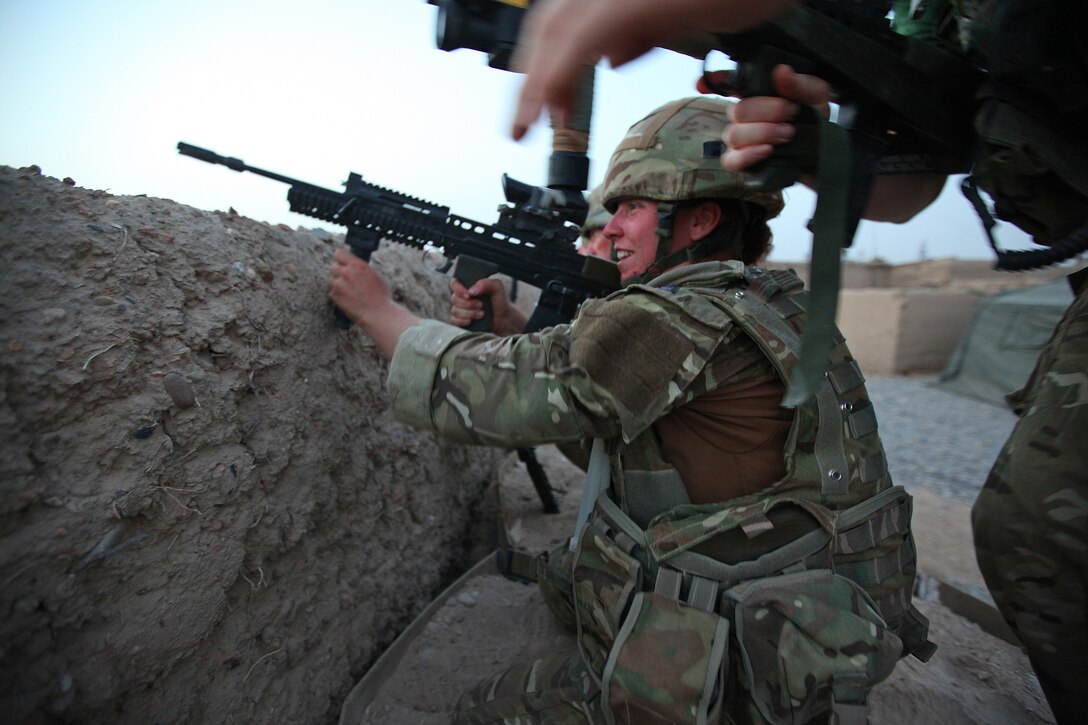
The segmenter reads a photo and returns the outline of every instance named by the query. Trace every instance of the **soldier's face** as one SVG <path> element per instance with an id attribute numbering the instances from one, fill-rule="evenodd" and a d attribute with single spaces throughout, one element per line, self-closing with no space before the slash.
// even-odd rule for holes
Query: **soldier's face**
<path id="1" fill-rule="evenodd" d="M 658 225 L 657 202 L 648 200 L 633 199 L 620 202 L 611 219 L 604 229 L 604 235 L 614 246 L 614 253 L 617 260 L 622 282 L 647 271 L 655 259 L 658 243 L 657 229 Z"/>

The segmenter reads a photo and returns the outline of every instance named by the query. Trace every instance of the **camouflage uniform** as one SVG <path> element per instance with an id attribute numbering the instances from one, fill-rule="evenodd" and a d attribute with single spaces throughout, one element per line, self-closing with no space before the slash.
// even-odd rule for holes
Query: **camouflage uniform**
<path id="1" fill-rule="evenodd" d="M 734 249 L 781 207 L 780 196 L 749 191 L 738 176 L 721 168 L 715 153 L 731 107 L 722 99 L 698 98 L 667 104 L 633 126 L 613 155 L 605 183 L 605 207 L 624 197 L 657 200 L 659 240 L 655 265 L 665 273 L 583 306 L 574 322 L 507 339 L 473 333 L 435 321 L 423 321 L 402 334 L 390 367 L 389 388 L 394 412 L 400 420 L 465 443 L 513 446 L 593 440 L 585 513 L 566 553 L 542 566 L 542 584 L 576 626 L 578 652 L 539 659 L 488 679 L 462 697 L 455 721 L 462 723 L 716 723 L 805 723 L 832 711 L 843 722 L 864 722 L 866 692 L 908 651 L 926 657 L 925 622 L 910 605 L 915 563 L 909 495 L 891 482 L 864 380 L 840 335 L 833 347 L 827 374 L 813 399 L 790 412 L 770 454 L 781 461 L 769 481 L 747 489 L 722 482 L 729 494 L 693 504 L 690 484 L 665 454 L 664 420 L 724 391 L 754 381 L 787 379 L 797 362 L 807 297 L 792 272 L 765 272 L 732 260 L 677 265 L 713 255 L 722 243 Z M 672 250 L 672 216 L 678 202 L 704 199 L 740 199 L 721 234 Z"/>
<path id="2" fill-rule="evenodd" d="M 1088 270 L 1073 276 L 1076 296 L 1046 347 L 1026 387 L 1009 398 L 1019 418 L 972 510 L 972 520 L 979 564 L 996 603 L 1025 646 L 1035 671 L 1059 724 L 1083 722 L 1087 708 L 1081 694 L 1088 679 L 1088 479 Z"/>
<path id="3" fill-rule="evenodd" d="M 914 551 L 909 535 L 909 497 L 891 484 L 862 379 L 843 344 L 838 345 L 823 407 L 814 402 L 797 410 L 788 457 L 789 476 L 769 490 L 727 504 L 696 506 L 673 500 L 656 514 L 643 512 L 629 534 L 641 540 L 634 548 L 616 530 L 633 525 L 629 503 L 642 489 L 665 488 L 673 469 L 661 459 L 651 424 L 706 390 L 792 365 L 797 349 L 777 348 L 775 333 L 758 343 L 750 331 L 776 316 L 797 327 L 803 318 L 800 284 L 791 274 L 761 274 L 736 262 L 709 262 L 683 268 L 585 305 L 574 323 L 511 339 L 475 334 L 435 321 L 421 322 L 403 335 L 391 365 L 389 385 L 397 418 L 455 440 L 508 446 L 598 438 L 608 440 L 613 496 L 626 512 L 602 498 L 572 560 L 573 604 L 579 617 L 581 654 L 545 658 L 487 680 L 463 698 L 459 722 L 603 722 L 602 701 L 612 710 L 644 708 L 647 689 L 681 709 L 703 697 L 706 711 L 717 717 L 723 706 L 737 722 L 786 722 L 791 698 L 818 713 L 831 695 L 825 682 L 812 689 L 808 670 L 790 673 L 789 683 L 737 676 L 764 660 L 772 672 L 790 669 L 773 662 L 778 650 L 759 652 L 758 642 L 779 641 L 832 652 L 832 674 L 847 652 L 864 660 L 865 686 L 884 678 L 905 648 L 896 632 L 909 640 L 920 623 L 909 607 Z M 728 620 L 717 613 L 747 606 L 753 612 L 770 607 L 766 602 L 786 602 L 775 610 L 788 611 L 798 601 L 810 602 L 814 620 L 752 616 L 744 632 L 747 648 L 729 644 Z M 844 432 L 840 470 L 818 470 L 821 422 Z M 767 583 L 780 586 L 786 577 L 807 577 L 799 587 L 761 588 L 746 567 L 768 550 L 781 557 Z M 667 649 L 681 658 L 662 669 L 693 674 L 649 687 L 639 667 L 647 655 L 661 672 Z M 710 588 L 710 611 L 690 604 L 696 595 L 692 571 Z M 681 649 L 662 647 L 661 630 L 676 636 L 690 629 L 688 645 Z M 867 594 L 839 577 L 829 581 L 831 567 L 866 585 Z M 714 571 L 719 551 L 741 559 Z M 676 581 L 672 596 L 659 583 L 670 576 Z M 759 713 L 752 697 L 759 697 L 770 714 Z M 602 616 L 601 603 L 611 601 L 615 611 Z M 868 503 L 873 508 L 858 519 L 857 506 Z M 759 635 L 761 625 L 773 628 L 770 640 Z M 719 683 L 714 699 L 701 687 Z M 783 555 L 801 537 L 809 543 Z M 818 604 L 840 599 L 843 609 Z M 781 690 L 758 692 L 776 683 Z"/>
<path id="4" fill-rule="evenodd" d="M 1088 674 L 1088 406 L 1088 273 L 1082 271 L 1069 278 L 1077 295 L 1042 354 L 1027 385 L 1008 399 L 1019 418 L 973 507 L 972 520 L 978 563 L 999 610 L 1022 642 L 1058 723 L 1085 723 L 1088 709 L 1080 695 Z M 1088 164 L 1083 135 L 1088 116 L 1088 68 L 1085 64 L 1083 32 L 1088 15 L 1082 3 L 1021 0 L 944 0 L 926 4 L 922 19 L 899 30 L 945 43 L 965 52 L 987 70 L 987 82 L 978 95 L 982 102 L 974 124 L 981 140 L 972 174 L 994 201 L 996 215 L 1028 232 L 1040 246 L 1068 245 L 1074 233 L 1084 236 L 1088 217 Z M 906 18 L 910 2 L 897 0 L 897 14 Z M 950 10 L 955 23 L 942 22 Z"/>

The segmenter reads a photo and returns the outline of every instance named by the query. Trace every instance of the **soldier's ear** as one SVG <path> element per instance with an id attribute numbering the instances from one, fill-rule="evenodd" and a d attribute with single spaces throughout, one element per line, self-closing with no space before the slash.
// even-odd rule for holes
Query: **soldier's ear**
<path id="1" fill-rule="evenodd" d="M 689 217 L 689 230 L 692 241 L 698 241 L 710 234 L 721 223 L 723 214 L 721 207 L 716 201 L 703 201 L 693 208 Z"/>

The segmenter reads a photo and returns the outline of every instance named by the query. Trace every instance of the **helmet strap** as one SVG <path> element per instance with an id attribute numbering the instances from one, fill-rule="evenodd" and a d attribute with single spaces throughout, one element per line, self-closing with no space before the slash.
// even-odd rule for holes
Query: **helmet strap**
<path id="1" fill-rule="evenodd" d="M 669 202 L 659 202 L 658 212 L 659 220 L 657 231 L 659 239 L 657 251 L 654 261 L 646 271 L 631 279 L 629 283 L 645 283 L 675 266 L 685 262 L 694 263 L 705 259 L 735 244 L 742 236 L 745 223 L 731 224 L 732 228 L 727 240 L 723 228 L 727 223 L 724 219 L 716 229 L 699 241 L 675 252 L 671 251 L 676 214 L 676 204 Z M 747 212 L 746 205 L 740 205 L 742 215 Z"/>
<path id="2" fill-rule="evenodd" d="M 658 239 L 655 259 L 645 271 L 629 280 L 629 284 L 642 284 L 661 274 L 671 266 L 670 259 L 676 213 L 676 203 L 660 201 L 657 208 L 658 220 L 656 231 Z"/>

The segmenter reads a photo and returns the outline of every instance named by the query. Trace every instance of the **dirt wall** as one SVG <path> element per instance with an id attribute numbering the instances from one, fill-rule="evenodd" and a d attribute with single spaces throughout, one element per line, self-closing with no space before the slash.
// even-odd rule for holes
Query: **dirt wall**
<path id="1" fill-rule="evenodd" d="M 502 452 L 449 445 L 393 422 L 383 390 L 386 363 L 358 331 L 336 332 L 325 299 L 326 269 L 336 241 L 323 234 L 258 223 L 230 213 L 200 211 L 161 199 L 113 196 L 45 177 L 32 168 L 0 170 L 0 510 L 0 722 L 334 722 L 340 701 L 366 667 L 460 566 L 472 511 Z M 399 299 L 419 314 L 443 317 L 446 309 L 446 280 L 425 270 L 416 252 L 384 247 L 374 258 Z"/>
<path id="2" fill-rule="evenodd" d="M 854 355 L 867 375 L 898 375 L 936 372 L 942 369 L 969 325 L 981 295 L 965 289 L 897 288 L 883 289 L 871 288 L 845 289 L 841 291 L 837 322 Z"/>

